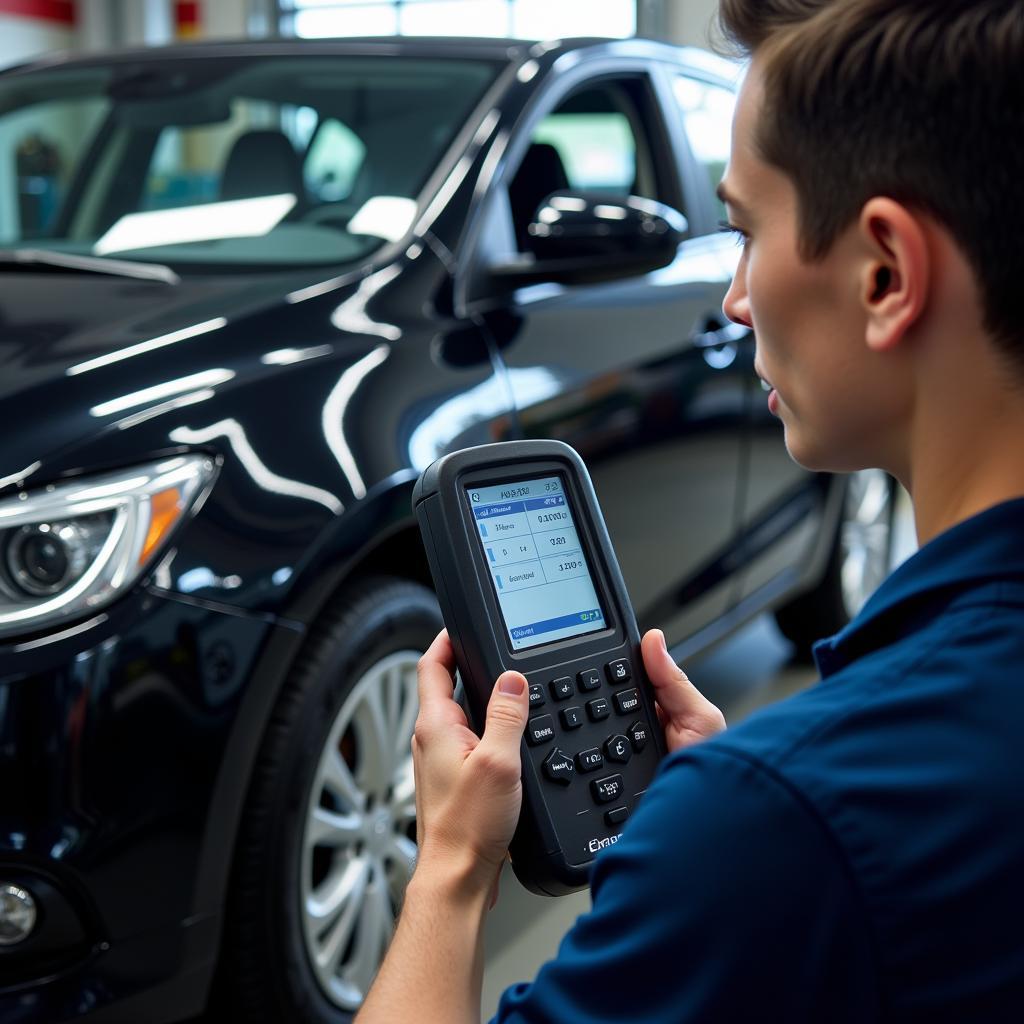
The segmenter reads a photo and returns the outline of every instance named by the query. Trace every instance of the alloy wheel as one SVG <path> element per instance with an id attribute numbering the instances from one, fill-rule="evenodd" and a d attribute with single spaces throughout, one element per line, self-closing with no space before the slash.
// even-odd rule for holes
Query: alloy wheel
<path id="1" fill-rule="evenodd" d="M 871 469 L 850 474 L 845 500 L 844 515 L 840 536 L 841 586 L 845 610 L 849 618 L 853 618 L 889 573 L 891 566 L 894 488 L 888 475 L 881 470 Z"/>
<path id="2" fill-rule="evenodd" d="M 420 651 L 406 650 L 391 655 L 373 665 L 356 683 L 332 722 L 309 793 L 302 847 L 300 896 L 304 938 L 310 963 L 325 994 L 340 1009 L 353 1013 L 362 1003 L 384 955 L 416 858 L 415 829 L 416 808 L 411 742 L 418 706 L 416 674 Z"/>

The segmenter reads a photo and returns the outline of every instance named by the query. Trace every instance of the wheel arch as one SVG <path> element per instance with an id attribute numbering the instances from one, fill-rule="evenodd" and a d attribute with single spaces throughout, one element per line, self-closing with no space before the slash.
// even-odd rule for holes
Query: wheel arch
<path id="1" fill-rule="evenodd" d="M 329 528 L 297 572 L 286 602 L 279 614 L 312 629 L 325 610 L 353 583 L 371 576 L 380 575 L 407 579 L 433 589 L 429 567 L 411 507 L 412 492 L 416 476 L 409 471 L 361 502 Z"/>

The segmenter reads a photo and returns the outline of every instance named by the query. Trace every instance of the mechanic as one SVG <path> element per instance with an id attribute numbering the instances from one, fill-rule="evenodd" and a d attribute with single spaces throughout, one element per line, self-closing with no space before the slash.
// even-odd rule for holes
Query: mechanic
<path id="1" fill-rule="evenodd" d="M 732 158 L 720 191 L 744 249 L 725 312 L 757 333 L 757 364 L 795 460 L 812 470 L 847 471 L 880 466 L 904 483 L 912 497 L 921 549 L 886 581 L 851 625 L 815 648 L 821 683 L 730 730 L 671 662 L 659 632 L 644 636 L 643 659 L 658 694 L 671 752 L 618 842 L 597 856 L 592 878 L 592 911 L 580 918 L 536 979 L 505 991 L 495 1019 L 504 1022 L 958 1022 L 1020 1022 L 1024 1013 L 1024 335 L 1020 253 L 1024 235 L 1024 5 L 1017 0 L 722 0 L 724 33 L 753 56 L 734 117 Z M 483 922 L 519 808 L 519 745 L 528 710 L 524 678 L 507 672 L 496 682 L 483 739 L 475 740 L 452 697 L 453 656 L 443 633 L 420 662 L 421 711 L 414 742 L 421 852 L 393 943 L 360 1021 L 463 1022 L 479 1019 Z"/>

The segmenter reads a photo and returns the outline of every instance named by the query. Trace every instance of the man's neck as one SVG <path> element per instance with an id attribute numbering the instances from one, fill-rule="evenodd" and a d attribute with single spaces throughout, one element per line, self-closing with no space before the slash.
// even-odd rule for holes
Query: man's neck
<path id="1" fill-rule="evenodd" d="M 979 387 L 968 393 L 960 386 L 956 395 L 936 395 L 931 403 L 925 402 L 913 428 L 907 485 L 913 499 L 918 540 L 922 545 L 958 523 L 996 505 L 1024 495 L 1024 453 L 1020 444 L 1024 434 L 1024 386 L 1012 392 L 1004 379 L 995 386 Z"/>

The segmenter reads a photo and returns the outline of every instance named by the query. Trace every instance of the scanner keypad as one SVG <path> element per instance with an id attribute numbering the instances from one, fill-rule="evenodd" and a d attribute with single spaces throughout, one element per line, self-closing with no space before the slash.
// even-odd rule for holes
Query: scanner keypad
<path id="1" fill-rule="evenodd" d="M 575 706 L 565 708 L 560 711 L 560 718 L 563 728 L 568 731 L 571 731 L 581 727 L 584 723 L 583 713 L 582 708 Z"/>
<path id="2" fill-rule="evenodd" d="M 572 679 L 567 676 L 552 680 L 550 683 L 550 689 L 554 700 L 559 701 L 565 700 L 575 695 L 575 688 Z"/>
<path id="3" fill-rule="evenodd" d="M 542 715 L 530 718 L 526 733 L 527 743 L 532 746 L 538 746 L 556 738 L 553 716 L 549 715 Z"/>
<path id="4" fill-rule="evenodd" d="M 630 763 L 641 756 L 650 738 L 650 727 L 644 716 L 644 707 L 629 659 L 618 658 L 602 664 L 574 666 L 575 671 L 547 677 L 533 675 L 530 687 L 531 711 L 526 737 L 530 746 L 549 747 L 541 763 L 545 781 L 556 788 L 568 788 L 574 784 L 576 776 L 617 769 L 620 774 L 602 775 L 590 782 L 586 805 L 595 808 L 611 803 L 620 804 L 630 796 L 629 775 Z M 560 704 L 577 695 L 577 702 L 559 709 L 557 714 L 532 714 L 532 710 L 552 700 Z M 617 806 L 603 814 L 607 825 L 619 825 L 628 815 L 628 807 Z"/>

